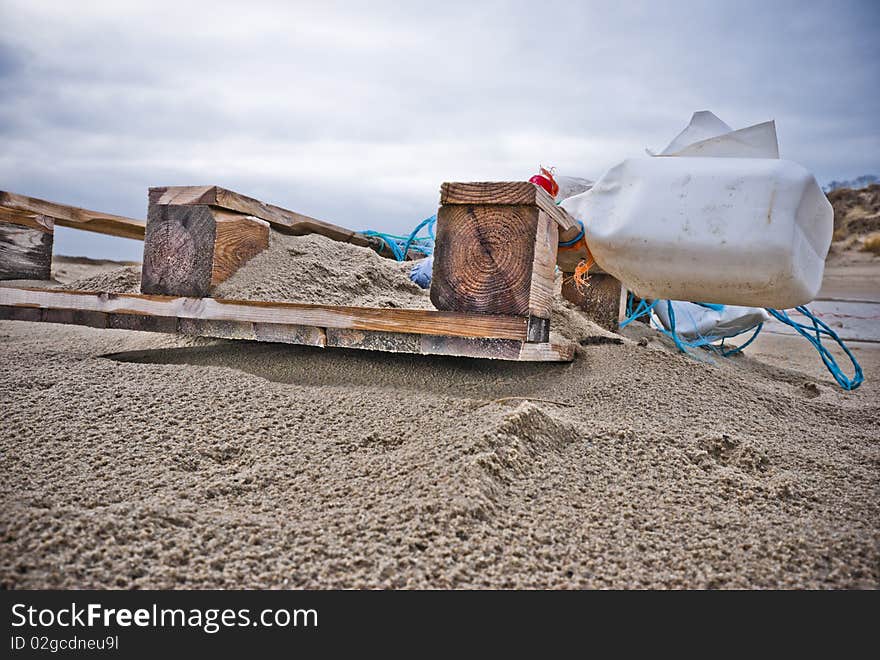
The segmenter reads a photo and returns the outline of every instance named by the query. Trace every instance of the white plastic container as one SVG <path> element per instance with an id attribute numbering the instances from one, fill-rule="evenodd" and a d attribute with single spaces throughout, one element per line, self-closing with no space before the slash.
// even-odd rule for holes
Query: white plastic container
<path id="1" fill-rule="evenodd" d="M 795 162 L 768 158 L 647 157 L 627 160 L 608 171 L 590 190 L 564 201 L 561 206 L 584 223 L 586 241 L 598 265 L 616 277 L 640 297 L 786 309 L 812 301 L 819 291 L 833 228 L 833 209 L 812 175 Z"/>

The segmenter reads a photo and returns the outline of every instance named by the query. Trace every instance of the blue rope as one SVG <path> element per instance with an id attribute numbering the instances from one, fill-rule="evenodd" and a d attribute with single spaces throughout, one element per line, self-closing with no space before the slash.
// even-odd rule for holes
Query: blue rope
<path id="1" fill-rule="evenodd" d="M 427 256 L 433 253 L 433 244 L 435 239 L 434 226 L 436 222 L 436 214 L 427 218 L 417 225 L 415 229 L 406 236 L 390 234 L 373 230 L 365 230 L 360 233 L 365 235 L 379 238 L 383 243 L 390 250 L 397 261 L 405 261 L 408 253 L 411 249 Z M 419 232 L 427 226 L 428 237 L 418 237 Z"/>
<path id="2" fill-rule="evenodd" d="M 779 321 L 793 328 L 813 345 L 819 353 L 826 367 L 841 387 L 846 390 L 853 390 L 859 387 L 864 379 L 862 368 L 855 357 L 839 336 L 826 324 L 817 317 L 805 306 L 799 306 L 794 309 L 812 321 L 812 327 L 794 321 L 784 310 L 767 309 L 768 313 Z M 854 374 L 851 379 L 846 376 L 831 353 L 822 343 L 822 335 L 828 336 L 836 342 L 849 358 L 854 368 Z"/>
<path id="3" fill-rule="evenodd" d="M 797 306 L 796 310 L 812 321 L 812 327 L 795 321 L 784 311 L 767 308 L 766 311 L 777 320 L 793 328 L 813 345 L 819 353 L 827 369 L 842 388 L 849 391 L 857 389 L 864 380 L 863 370 L 855 357 L 837 333 L 815 315 L 805 306 Z M 670 329 L 658 328 L 662 333 L 671 338 L 680 352 L 696 357 L 686 349 L 700 347 L 718 352 L 724 358 L 741 352 L 757 338 L 763 327 L 763 323 L 757 325 L 754 330 L 750 328 L 728 338 L 752 331 L 752 336 L 741 345 L 729 350 L 724 350 L 724 342 L 726 338 L 720 338 L 721 342 L 720 347 L 711 344 L 719 339 L 700 335 L 696 341 L 687 341 L 680 338 L 676 331 L 675 313 L 671 301 L 666 301 Z M 655 300 L 649 304 L 643 300 L 633 309 L 633 292 L 627 292 L 626 319 L 620 323 L 620 328 L 625 327 L 633 321 L 642 316 L 651 314 L 659 300 Z M 846 376 L 827 347 L 822 344 L 822 336 L 828 336 L 837 343 L 851 361 L 855 373 L 852 378 Z M 696 303 L 705 307 L 719 311 L 724 306 L 705 303 Z"/>
<path id="4" fill-rule="evenodd" d="M 658 301 L 656 300 L 650 303 L 643 299 L 642 298 L 634 311 L 633 306 L 633 301 L 634 297 L 632 292 L 627 292 L 627 306 L 626 310 L 627 318 L 619 324 L 620 329 L 625 327 L 638 318 L 652 312 Z"/>
<path id="5" fill-rule="evenodd" d="M 757 338 L 763 327 L 763 323 L 759 323 L 755 328 L 753 334 L 746 342 L 739 346 L 728 350 L 721 350 L 722 357 L 728 357 L 741 352 Z M 748 329 L 744 331 L 728 338 L 734 337 L 749 331 Z M 725 338 L 722 338 L 720 348 L 723 349 Z"/>
<path id="6" fill-rule="evenodd" d="M 404 258 L 413 244 L 419 240 L 426 240 L 416 238 L 418 234 L 427 225 L 430 238 L 428 240 L 434 241 L 434 233 L 433 228 L 436 221 L 436 214 L 423 220 L 410 234 L 403 250 Z M 434 251 L 432 247 L 430 252 L 425 253 L 429 254 Z M 418 246 L 417 249 L 422 246 Z"/>
<path id="7" fill-rule="evenodd" d="M 361 233 L 367 236 L 376 237 L 383 241 L 384 245 L 388 247 L 397 261 L 402 261 L 406 258 L 402 254 L 399 246 L 393 236 L 388 235 L 372 230 L 363 230 Z"/>

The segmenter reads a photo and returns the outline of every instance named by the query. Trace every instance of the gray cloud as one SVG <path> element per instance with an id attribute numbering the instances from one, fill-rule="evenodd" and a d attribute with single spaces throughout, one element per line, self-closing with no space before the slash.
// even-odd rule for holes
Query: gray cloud
<path id="1" fill-rule="evenodd" d="M 776 118 L 783 156 L 805 164 L 822 181 L 880 172 L 879 10 L 877 2 L 790 2 L 586 3 L 578 2 L 320 3 L 42 2 L 6 0 L 0 10 L 0 188 L 143 218 L 147 186 L 215 183 L 352 227 L 403 231 L 436 210 L 438 184 L 444 180 L 525 178 L 541 163 L 557 165 L 560 171 L 595 178 L 620 159 L 665 145 L 697 109 L 711 109 L 734 127 Z M 59 250 L 106 255 L 115 250 L 137 259 L 137 244 L 108 243 L 90 234 L 59 233 Z"/>

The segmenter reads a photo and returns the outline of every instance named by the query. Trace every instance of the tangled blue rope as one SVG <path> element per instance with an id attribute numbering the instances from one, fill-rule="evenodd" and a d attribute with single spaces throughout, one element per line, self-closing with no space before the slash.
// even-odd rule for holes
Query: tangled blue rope
<path id="1" fill-rule="evenodd" d="M 863 370 L 855 357 L 837 333 L 815 315 L 805 306 L 797 306 L 796 310 L 812 322 L 812 327 L 795 321 L 783 310 L 765 309 L 771 316 L 782 323 L 791 327 L 810 342 L 819 353 L 827 369 L 842 388 L 849 391 L 856 390 L 864 380 Z M 763 323 L 757 325 L 754 330 L 750 328 L 740 333 L 753 332 L 752 336 L 743 344 L 729 350 L 723 349 L 725 338 L 721 338 L 720 346 L 713 345 L 719 338 L 699 336 L 697 340 L 691 341 L 683 340 L 676 331 L 675 313 L 671 301 L 666 301 L 670 327 L 667 331 L 664 327 L 657 328 L 664 334 L 671 338 L 680 352 L 692 355 L 687 349 L 701 347 L 718 352 L 723 358 L 739 353 L 755 340 L 763 327 Z M 635 320 L 646 315 L 650 317 L 659 300 L 649 303 L 642 299 L 637 306 L 633 307 L 633 294 L 628 291 L 626 311 L 627 318 L 619 324 L 622 329 Z M 827 347 L 822 344 L 822 336 L 829 337 L 838 344 L 850 360 L 855 370 L 852 378 L 847 377 Z M 719 311 L 724 306 L 705 303 L 697 303 L 702 306 Z"/>
<path id="2" fill-rule="evenodd" d="M 379 238 L 383 243 L 390 250 L 397 261 L 405 261 L 408 253 L 411 249 L 427 256 L 433 253 L 433 249 L 435 237 L 434 228 L 436 221 L 436 214 L 421 221 L 410 234 L 405 236 L 390 234 L 373 230 L 365 230 L 360 233 L 365 235 Z M 417 234 L 427 227 L 428 236 L 421 237 Z"/>
<path id="3" fill-rule="evenodd" d="M 768 313 L 779 321 L 793 328 L 813 345 L 819 353 L 826 367 L 841 387 L 846 390 L 854 390 L 864 381 L 863 370 L 857 360 L 843 341 L 830 327 L 817 317 L 805 306 L 797 306 L 796 310 L 812 321 L 812 327 L 796 322 L 783 310 L 767 309 Z M 854 368 L 854 376 L 850 379 L 845 375 L 830 352 L 822 343 L 822 336 L 828 336 L 836 342 L 849 358 Z"/>

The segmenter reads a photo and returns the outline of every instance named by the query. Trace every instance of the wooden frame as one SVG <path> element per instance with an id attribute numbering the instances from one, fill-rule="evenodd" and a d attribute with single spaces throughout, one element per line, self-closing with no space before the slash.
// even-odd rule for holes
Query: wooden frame
<path id="1" fill-rule="evenodd" d="M 454 355 L 525 361 L 570 361 L 574 356 L 573 346 L 567 343 L 529 342 L 529 319 L 525 317 L 462 314 L 453 312 L 367 308 L 158 296 L 139 294 L 116 294 L 24 288 L 0 287 L 0 318 L 85 325 L 91 327 L 179 333 L 234 339 L 246 339 L 318 346 L 328 346 L 427 354 Z"/>
<path id="2" fill-rule="evenodd" d="M 93 327 L 181 333 L 224 338 L 437 355 L 453 355 L 524 361 L 568 361 L 574 358 L 573 344 L 549 340 L 559 237 L 580 233 L 580 225 L 542 189 L 528 182 L 448 183 L 442 184 L 431 298 L 439 311 L 387 309 L 210 299 L 211 289 L 268 246 L 269 227 L 294 234 L 317 233 L 356 245 L 376 247 L 373 238 L 215 186 L 151 187 L 148 223 L 0 191 L 0 250 L 4 227 L 50 234 L 48 253 L 43 246 L 38 259 L 44 271 L 51 262 L 51 227 L 56 224 L 124 237 L 144 239 L 143 294 L 121 294 L 0 287 L 0 318 L 85 325 Z M 602 272 L 592 274 L 589 288 L 581 290 L 564 283 L 562 293 L 603 326 L 613 330 L 610 310 L 619 306 L 620 284 Z"/>

